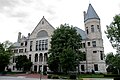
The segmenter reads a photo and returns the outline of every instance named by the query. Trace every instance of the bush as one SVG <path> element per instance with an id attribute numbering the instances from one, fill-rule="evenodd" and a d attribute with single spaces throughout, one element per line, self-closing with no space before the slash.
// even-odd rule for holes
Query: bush
<path id="1" fill-rule="evenodd" d="M 52 75 L 48 75 L 48 79 L 51 79 L 52 77 Z"/>
<path id="2" fill-rule="evenodd" d="M 120 80 L 120 77 L 116 77 L 118 78 L 114 78 L 114 80 Z"/>
<path id="3" fill-rule="evenodd" d="M 104 75 L 104 77 L 120 77 L 120 75 L 114 74 L 107 74 L 109 75 Z"/>
<path id="4" fill-rule="evenodd" d="M 59 76 L 58 75 L 54 75 L 53 74 L 52 79 L 59 79 Z"/>
<path id="5" fill-rule="evenodd" d="M 71 74 L 73 75 L 70 75 L 70 79 L 76 79 L 76 75 L 75 74 Z"/>

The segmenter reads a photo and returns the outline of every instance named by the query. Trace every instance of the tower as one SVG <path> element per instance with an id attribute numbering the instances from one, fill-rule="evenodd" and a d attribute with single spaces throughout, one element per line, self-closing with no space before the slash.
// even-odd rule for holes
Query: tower
<path id="1" fill-rule="evenodd" d="M 86 46 L 85 48 L 86 56 L 86 71 L 89 72 L 93 70 L 96 72 L 101 73 L 101 72 L 104 73 L 106 72 L 105 62 L 104 55 L 104 51 L 103 42 L 101 30 L 100 19 L 96 12 L 92 6 L 90 3 L 86 14 L 85 10 L 84 12 L 84 20 L 85 28 L 86 38 L 85 42 Z"/>

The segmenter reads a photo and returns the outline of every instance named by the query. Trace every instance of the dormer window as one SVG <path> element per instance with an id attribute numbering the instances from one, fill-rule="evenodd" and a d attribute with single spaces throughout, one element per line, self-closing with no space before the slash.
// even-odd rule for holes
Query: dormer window
<path id="1" fill-rule="evenodd" d="M 94 32 L 94 25 L 91 25 L 91 32 Z"/>

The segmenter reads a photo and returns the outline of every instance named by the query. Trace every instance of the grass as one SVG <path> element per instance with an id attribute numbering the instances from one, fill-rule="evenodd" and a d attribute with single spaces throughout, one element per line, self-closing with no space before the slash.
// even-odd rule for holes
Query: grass
<path id="1" fill-rule="evenodd" d="M 81 74 L 80 73 L 79 78 L 104 78 L 104 75 L 102 74 Z"/>

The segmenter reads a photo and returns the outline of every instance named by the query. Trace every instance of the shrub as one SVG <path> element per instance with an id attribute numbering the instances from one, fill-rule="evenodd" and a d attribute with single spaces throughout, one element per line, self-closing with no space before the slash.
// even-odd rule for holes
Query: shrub
<path id="1" fill-rule="evenodd" d="M 71 74 L 73 75 L 70 75 L 70 79 L 76 79 L 76 75 L 75 74 Z"/>
<path id="2" fill-rule="evenodd" d="M 48 75 L 48 79 L 51 79 L 52 77 L 52 75 Z"/>
<path id="3" fill-rule="evenodd" d="M 52 75 L 52 79 L 59 79 L 59 76 L 57 75 Z"/>
<path id="4" fill-rule="evenodd" d="M 116 77 L 116 78 L 113 79 L 115 80 L 120 80 L 120 77 Z"/>

